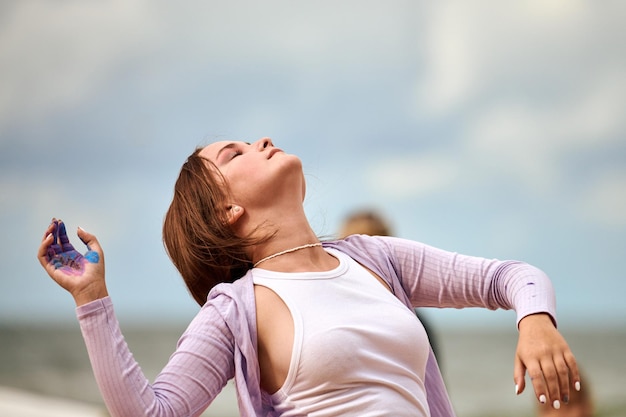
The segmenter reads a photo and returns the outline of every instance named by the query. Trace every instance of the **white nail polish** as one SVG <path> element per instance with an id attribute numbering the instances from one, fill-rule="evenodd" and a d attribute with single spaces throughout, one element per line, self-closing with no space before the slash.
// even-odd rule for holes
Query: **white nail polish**
<path id="1" fill-rule="evenodd" d="M 515 395 L 518 395 L 519 391 L 519 386 L 517 383 L 515 386 Z"/>
<path id="2" fill-rule="evenodd" d="M 543 395 L 540 395 L 539 399 L 540 403 L 545 404 L 546 402 L 546 396 L 542 394 Z"/>
<path id="3" fill-rule="evenodd" d="M 553 403 L 554 410 L 555 409 L 560 409 L 560 402 L 557 400 L 556 399 Z"/>
<path id="4" fill-rule="evenodd" d="M 580 391 L 581 387 L 580 382 L 578 381 L 575 382 L 575 387 L 576 391 Z"/>

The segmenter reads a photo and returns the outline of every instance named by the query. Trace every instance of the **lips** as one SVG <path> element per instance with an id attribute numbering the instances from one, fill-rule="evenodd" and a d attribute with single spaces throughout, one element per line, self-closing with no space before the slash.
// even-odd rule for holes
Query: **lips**
<path id="1" fill-rule="evenodd" d="M 284 152 L 281 149 L 277 148 L 273 148 L 269 151 L 268 155 L 268 159 L 272 158 L 272 156 L 279 152 Z"/>

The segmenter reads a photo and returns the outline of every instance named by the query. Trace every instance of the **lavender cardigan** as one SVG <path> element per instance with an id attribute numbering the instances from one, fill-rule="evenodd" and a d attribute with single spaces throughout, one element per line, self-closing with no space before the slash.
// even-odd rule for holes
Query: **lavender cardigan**
<path id="1" fill-rule="evenodd" d="M 113 417 L 129 416 L 188 417 L 200 415 L 230 379 L 235 378 L 239 409 L 242 416 L 277 416 L 271 407 L 268 394 L 261 390 L 257 348 L 255 304 L 252 276 L 250 272 L 232 284 L 220 284 L 211 291 L 208 300 L 186 330 L 167 364 L 152 385 L 145 377 L 129 351 L 122 335 L 109 296 L 77 308 L 77 314 L 97 382 L 106 405 Z M 341 241 L 328 242 L 323 245 L 342 251 L 386 280 L 394 293 L 407 307 L 474 307 L 515 309 L 518 321 L 529 314 L 544 312 L 555 318 L 555 299 L 551 283 L 543 271 L 522 262 L 490 260 L 447 252 L 417 242 L 391 237 L 375 237 L 356 235 Z M 427 365 L 425 385 L 431 417 L 453 417 L 454 413 L 432 350 Z"/>

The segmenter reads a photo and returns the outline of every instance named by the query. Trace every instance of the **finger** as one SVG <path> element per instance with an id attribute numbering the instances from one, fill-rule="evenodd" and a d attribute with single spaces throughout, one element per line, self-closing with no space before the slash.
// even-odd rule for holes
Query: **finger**
<path id="1" fill-rule="evenodd" d="M 540 403 L 545 404 L 547 401 L 547 391 L 546 386 L 544 380 L 543 374 L 539 365 L 539 363 L 536 363 L 527 367 L 529 376 L 537 399 Z"/>
<path id="2" fill-rule="evenodd" d="M 545 360 L 542 364 L 543 377 L 545 381 L 546 386 L 550 403 L 557 409 L 560 408 L 560 401 L 561 397 L 559 376 L 555 365 L 553 360 Z"/>
<path id="3" fill-rule="evenodd" d="M 54 242 L 55 238 L 54 237 L 55 231 L 57 227 L 56 219 L 53 218 L 51 222 L 46 229 L 42 238 L 42 241 L 38 251 L 38 258 L 42 264 L 47 263 L 50 259 L 51 256 L 54 256 L 55 248 L 51 248 L 51 246 Z"/>
<path id="4" fill-rule="evenodd" d="M 60 220 L 58 220 L 54 219 L 52 224 L 53 228 L 52 233 L 53 239 L 51 245 L 51 246 L 55 253 L 61 251 L 61 249 L 58 243 L 59 226 Z"/>
<path id="5" fill-rule="evenodd" d="M 66 227 L 64 223 L 61 221 L 59 221 L 58 226 L 58 233 L 59 243 L 62 251 L 64 252 L 68 252 L 74 250 L 74 248 L 70 241 L 68 236 L 67 235 Z"/>
<path id="6" fill-rule="evenodd" d="M 37 257 L 41 265 L 46 268 L 49 262 L 49 249 L 51 244 L 53 240 L 53 236 L 51 232 L 52 230 L 50 225 L 47 231 L 49 231 L 43 239 L 40 245 L 38 250 Z"/>
<path id="7" fill-rule="evenodd" d="M 56 219 L 52 221 L 54 226 L 53 231 L 53 235 L 54 239 L 53 240 L 53 244 L 57 244 L 58 240 L 58 236 L 59 222 L 61 221 Z"/>
<path id="8" fill-rule="evenodd" d="M 92 234 L 87 232 L 79 226 L 77 233 L 78 236 L 81 240 L 87 247 L 88 251 L 84 256 L 89 262 L 94 263 L 98 263 L 103 256 L 103 252 L 101 247 L 96 237 Z"/>
<path id="9" fill-rule="evenodd" d="M 581 376 L 577 364 L 575 357 L 571 351 L 567 351 L 564 355 L 564 359 L 569 369 L 569 377 L 572 385 L 576 391 L 580 391 L 581 381 Z"/>
<path id="10" fill-rule="evenodd" d="M 525 388 L 525 380 L 526 368 L 520 358 L 516 356 L 514 363 L 514 372 L 515 394 L 517 395 L 521 394 Z"/>
<path id="11" fill-rule="evenodd" d="M 565 403 L 569 403 L 570 394 L 569 385 L 570 387 L 569 378 L 569 369 L 566 363 L 564 358 L 561 356 L 557 356 L 554 360 L 555 370 L 556 368 L 558 378 L 560 395 L 558 398 Z"/>
<path id="12" fill-rule="evenodd" d="M 54 220 L 55 219 L 53 219 L 46 229 L 42 237 L 42 241 L 46 239 L 52 232 L 54 227 L 55 227 Z"/>

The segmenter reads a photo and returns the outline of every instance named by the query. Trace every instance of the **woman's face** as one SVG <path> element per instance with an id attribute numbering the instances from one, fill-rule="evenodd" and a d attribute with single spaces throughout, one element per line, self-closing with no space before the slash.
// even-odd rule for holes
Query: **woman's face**
<path id="1" fill-rule="evenodd" d="M 277 194 L 287 186 L 293 186 L 294 180 L 299 185 L 304 199 L 304 188 L 301 161 L 296 156 L 287 154 L 275 147 L 270 138 L 263 138 L 253 143 L 226 141 L 212 143 L 201 150 L 200 155 L 214 163 L 226 180 L 231 194 L 236 201 L 231 202 L 249 208 L 259 205 L 271 204 L 275 201 Z"/>

